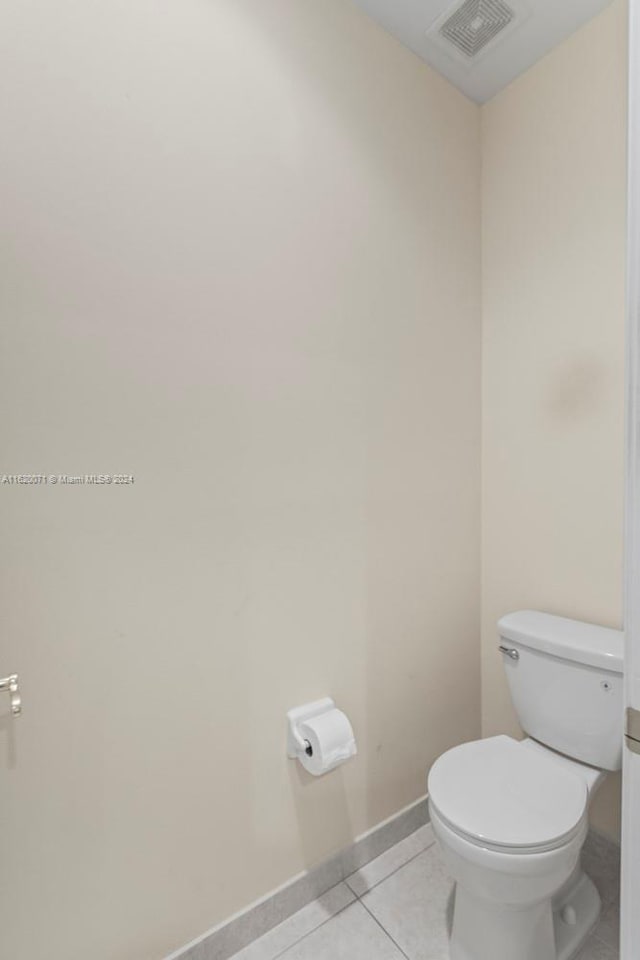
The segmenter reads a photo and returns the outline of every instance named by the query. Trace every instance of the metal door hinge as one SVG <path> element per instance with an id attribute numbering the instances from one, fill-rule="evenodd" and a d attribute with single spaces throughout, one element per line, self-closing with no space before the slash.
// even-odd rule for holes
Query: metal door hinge
<path id="1" fill-rule="evenodd" d="M 13 674 L 0 680 L 0 691 L 7 691 L 10 695 L 10 702 L 11 712 L 13 716 L 19 716 L 22 711 L 22 707 L 17 674 Z"/>
<path id="2" fill-rule="evenodd" d="M 625 732 L 627 745 L 631 751 L 640 755 L 640 711 L 632 708 L 627 708 L 626 717 L 626 728 Z"/>

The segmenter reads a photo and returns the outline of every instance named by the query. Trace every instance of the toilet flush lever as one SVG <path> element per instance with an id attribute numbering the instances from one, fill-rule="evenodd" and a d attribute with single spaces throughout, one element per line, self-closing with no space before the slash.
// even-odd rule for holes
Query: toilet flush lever
<path id="1" fill-rule="evenodd" d="M 17 674 L 13 674 L 0 680 L 0 691 L 7 691 L 10 695 L 10 702 L 11 712 L 14 717 L 20 716 L 22 710 L 22 706 Z"/>
<path id="2" fill-rule="evenodd" d="M 510 657 L 512 660 L 516 661 L 520 659 L 520 654 L 518 650 L 513 648 L 510 648 L 505 645 L 500 645 L 498 649 L 503 653 Z"/>

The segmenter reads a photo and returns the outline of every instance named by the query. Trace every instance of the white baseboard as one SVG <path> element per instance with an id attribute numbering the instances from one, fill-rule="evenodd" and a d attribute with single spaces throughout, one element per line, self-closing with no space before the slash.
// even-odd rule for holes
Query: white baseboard
<path id="1" fill-rule="evenodd" d="M 349 846 L 323 863 L 298 875 L 198 938 L 170 955 L 166 960 L 227 960 L 250 943 L 266 933 L 398 842 L 417 830 L 428 821 L 427 797 L 424 796 L 355 839 Z"/>

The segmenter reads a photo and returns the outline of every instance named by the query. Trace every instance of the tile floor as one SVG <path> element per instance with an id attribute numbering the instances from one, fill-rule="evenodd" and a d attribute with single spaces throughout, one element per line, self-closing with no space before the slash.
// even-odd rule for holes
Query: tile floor
<path id="1" fill-rule="evenodd" d="M 452 888 L 430 826 L 426 825 L 378 857 L 264 936 L 236 954 L 233 960 L 381 960 L 448 960 L 447 919 Z M 604 900 L 601 921 L 576 960 L 618 960 L 618 890 L 616 878 L 604 871 L 593 878 Z"/>

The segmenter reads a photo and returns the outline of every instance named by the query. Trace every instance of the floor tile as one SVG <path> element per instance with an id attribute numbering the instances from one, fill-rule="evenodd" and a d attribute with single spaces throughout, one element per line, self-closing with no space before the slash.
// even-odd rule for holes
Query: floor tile
<path id="1" fill-rule="evenodd" d="M 595 929 L 594 934 L 597 938 L 616 950 L 619 950 L 620 938 L 620 907 L 618 902 L 604 906 L 601 917 Z"/>
<path id="2" fill-rule="evenodd" d="M 361 896 L 434 843 L 435 839 L 431 825 L 427 824 L 367 864 L 347 878 L 346 882 L 357 896 Z"/>
<path id="3" fill-rule="evenodd" d="M 619 900 L 620 894 L 620 852 L 616 845 L 601 837 L 593 831 L 591 831 L 583 848 L 582 855 L 582 866 L 586 873 L 593 881 L 605 905 Z"/>
<path id="4" fill-rule="evenodd" d="M 218 960 L 232 957 L 250 945 L 342 882 L 344 876 L 340 856 L 334 856 L 329 860 L 312 868 L 305 874 L 297 878 L 230 922 L 210 938 L 206 938 L 186 951 L 182 960 Z"/>
<path id="5" fill-rule="evenodd" d="M 575 960 L 618 960 L 618 951 L 599 940 L 594 936 L 590 937 L 585 946 Z"/>
<path id="6" fill-rule="evenodd" d="M 410 960 L 448 960 L 448 914 L 453 885 L 448 876 L 438 846 L 434 845 L 418 856 L 362 897 L 362 902 L 389 934 Z"/>
<path id="7" fill-rule="evenodd" d="M 281 960 L 404 960 L 401 953 L 391 940 L 359 902 L 355 902 L 281 955 Z"/>
<path id="8" fill-rule="evenodd" d="M 342 910 L 355 900 L 354 894 L 346 884 L 340 883 L 318 899 L 302 909 L 235 955 L 231 960 L 273 960 Z"/>
<path id="9" fill-rule="evenodd" d="M 342 853 L 343 876 L 349 876 L 359 870 L 365 865 L 425 825 L 429 820 L 427 800 L 423 799 L 413 806 L 374 831 L 362 837 Z"/>

